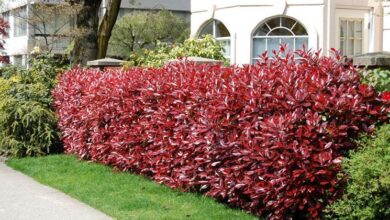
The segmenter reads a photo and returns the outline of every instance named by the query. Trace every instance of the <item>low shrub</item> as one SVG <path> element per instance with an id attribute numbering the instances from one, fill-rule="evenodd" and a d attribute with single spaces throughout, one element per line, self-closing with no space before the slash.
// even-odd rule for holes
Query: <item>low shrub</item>
<path id="1" fill-rule="evenodd" d="M 258 65 L 241 67 L 199 66 L 180 63 L 157 69 L 134 68 L 123 72 L 115 71 L 102 72 L 76 68 L 62 75 L 53 93 L 55 106 L 66 152 L 116 167 L 121 170 L 139 173 L 171 187 L 201 192 L 234 206 L 240 207 L 257 215 L 266 215 L 269 219 L 296 218 L 319 218 L 324 207 L 339 197 L 342 191 L 339 186 L 345 182 L 345 178 L 340 179 L 342 158 L 348 150 L 357 147 L 351 139 L 357 137 L 359 133 L 373 131 L 377 121 L 388 121 L 389 104 L 385 96 L 378 94 L 369 86 L 360 83 L 357 71 L 349 64 L 343 63 L 340 55 L 336 54 L 332 57 L 324 57 L 310 51 L 299 51 L 300 60 L 288 53 L 269 59 L 264 55 Z"/>
<path id="2" fill-rule="evenodd" d="M 134 66 L 153 67 L 162 67 L 168 60 L 186 57 L 192 56 L 208 58 L 225 61 L 223 54 L 223 48 L 219 42 L 214 39 L 211 35 L 207 35 L 203 38 L 197 39 L 191 38 L 184 41 L 184 43 L 180 43 L 172 45 L 165 43 L 158 43 L 156 47 L 152 50 L 144 49 L 136 53 L 131 54 L 130 60 L 126 65 L 130 67 Z"/>
<path id="3" fill-rule="evenodd" d="M 390 70 L 375 69 L 373 70 L 369 70 L 363 71 L 362 76 L 362 81 L 367 84 L 368 84 L 373 87 L 378 91 L 390 91 Z"/>
<path id="4" fill-rule="evenodd" d="M 61 68 L 58 68 L 55 60 L 51 57 L 45 55 L 41 55 L 32 59 L 29 70 L 14 66 L 6 67 L 2 70 L 2 76 L 0 79 L 0 154 L 18 157 L 29 156 L 38 156 L 61 151 L 61 146 L 59 139 L 59 132 L 57 126 L 57 119 L 51 107 L 52 98 L 51 97 L 51 90 L 54 86 L 56 81 L 55 79 L 56 75 Z"/>
<path id="5" fill-rule="evenodd" d="M 345 194 L 342 199 L 338 201 L 330 207 L 334 215 L 329 215 L 330 219 L 369 219 L 373 220 L 378 219 L 390 219 L 390 207 L 389 209 L 390 200 L 390 124 L 381 127 L 376 133 L 374 138 L 367 135 L 360 139 L 359 143 L 361 150 L 352 152 L 351 156 L 343 161 L 343 166 L 344 170 L 349 176 L 348 184 Z"/>

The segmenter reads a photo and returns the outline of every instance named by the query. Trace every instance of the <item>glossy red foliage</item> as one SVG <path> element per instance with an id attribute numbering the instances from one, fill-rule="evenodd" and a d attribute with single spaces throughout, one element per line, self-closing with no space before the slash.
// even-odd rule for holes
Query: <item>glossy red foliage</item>
<path id="1" fill-rule="evenodd" d="M 160 69 L 133 69 L 125 71 L 112 71 L 102 72 L 77 68 L 69 71 L 59 78 L 59 83 L 53 93 L 66 152 L 79 155 L 82 159 L 89 159 L 117 167 L 121 170 L 142 174 L 170 187 L 201 192 L 234 206 L 240 207 L 257 215 L 267 216 L 272 219 L 296 218 L 303 215 L 307 218 L 320 218 L 322 208 L 341 194 L 340 184 L 345 180 L 337 177 L 341 171 L 340 162 L 348 150 L 356 146 L 351 139 L 361 132 L 372 131 L 377 121 L 386 121 L 389 104 L 369 86 L 359 83 L 359 77 L 352 65 L 342 62 L 341 56 L 323 57 L 316 53 L 300 51 L 301 59 L 297 60 L 290 53 L 270 60 L 264 56 L 257 65 L 240 67 L 196 66 L 189 64 L 173 64 Z"/>
<path id="2" fill-rule="evenodd" d="M 9 25 L 7 21 L 2 17 L 0 17 L 0 35 L 1 37 L 5 37 L 8 36 L 7 30 L 9 29 Z M 9 57 L 7 56 L 0 55 L 0 63 L 9 63 Z M 1 39 L 0 42 L 0 50 L 4 50 L 4 40 Z"/>

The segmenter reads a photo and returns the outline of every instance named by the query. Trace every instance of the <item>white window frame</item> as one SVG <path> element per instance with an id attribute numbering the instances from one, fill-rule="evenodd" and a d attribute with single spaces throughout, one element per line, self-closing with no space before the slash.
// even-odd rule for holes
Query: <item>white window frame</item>
<path id="1" fill-rule="evenodd" d="M 354 56 L 359 54 L 357 53 L 356 52 L 356 46 L 358 41 L 360 40 L 361 42 L 361 54 L 363 54 L 365 50 L 365 29 L 364 31 L 365 19 L 363 18 L 352 18 L 340 17 L 339 20 L 339 37 L 338 41 L 339 45 L 339 49 L 343 52 L 342 55 L 347 56 Z M 362 30 L 362 37 L 357 39 L 356 34 L 356 24 L 357 22 L 361 22 Z M 349 22 L 353 22 L 354 24 L 354 32 L 352 38 L 349 34 Z M 342 23 L 344 20 L 346 23 L 346 32 L 344 37 L 341 37 L 341 33 Z M 353 50 L 353 54 L 350 53 L 349 48 L 349 40 L 353 40 L 354 41 Z M 344 41 L 344 45 L 345 49 L 341 47 L 341 43 L 342 39 Z"/>
<path id="2" fill-rule="evenodd" d="M 231 38 L 231 34 L 229 30 L 229 37 L 217 37 L 216 35 L 216 31 L 218 27 L 217 26 L 217 21 L 220 22 L 227 28 L 225 24 L 217 19 L 213 19 L 213 20 L 207 22 L 200 28 L 199 32 L 198 37 L 202 37 L 200 35 L 203 31 L 204 28 L 211 23 L 212 23 L 213 30 L 211 31 L 213 32 L 212 34 L 216 41 L 221 42 L 225 42 L 229 41 L 230 45 L 230 53 L 228 54 L 227 55 L 224 51 L 224 55 L 225 59 L 229 60 L 230 62 L 231 56 L 231 52 L 232 54 L 231 47 L 232 42 Z"/>
<path id="3" fill-rule="evenodd" d="M 271 52 L 268 47 L 268 39 L 272 39 L 273 38 L 275 39 L 280 38 L 279 42 L 281 45 L 282 41 L 282 38 L 287 39 L 294 39 L 294 41 L 293 48 L 289 48 L 294 51 L 297 49 L 296 44 L 296 39 L 307 39 L 307 42 L 309 42 L 309 37 L 307 29 L 296 19 L 284 16 L 279 16 L 277 17 L 271 18 L 263 22 L 259 25 L 257 27 L 255 30 L 254 34 L 252 36 L 252 56 L 251 54 L 252 59 L 251 60 L 252 64 L 259 60 L 259 54 L 257 55 L 254 54 L 254 40 L 257 39 L 266 39 L 265 42 L 265 51 Z M 269 36 L 275 29 L 284 29 L 290 32 L 293 35 L 289 35 Z M 260 27 L 261 27 L 265 24 L 268 28 L 269 29 L 268 33 L 264 36 L 258 36 L 254 35 Z M 296 35 L 293 30 L 298 23 L 300 25 L 305 29 L 306 35 Z M 283 26 L 282 18 L 288 18 L 293 20 L 296 22 L 290 28 Z M 279 26 L 272 28 L 269 26 L 268 22 L 277 18 L 280 19 Z"/>

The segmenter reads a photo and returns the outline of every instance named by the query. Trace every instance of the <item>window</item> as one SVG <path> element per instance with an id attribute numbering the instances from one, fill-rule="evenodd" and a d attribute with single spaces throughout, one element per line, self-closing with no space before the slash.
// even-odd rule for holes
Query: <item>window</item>
<path id="1" fill-rule="evenodd" d="M 23 60 L 23 56 L 21 55 L 15 55 L 13 58 L 13 64 L 17 66 L 24 66 Z"/>
<path id="2" fill-rule="evenodd" d="M 287 44 L 288 48 L 294 50 L 294 51 L 303 47 L 303 45 L 308 46 L 308 34 L 305 28 L 297 21 L 291 18 L 285 17 L 278 17 L 269 20 L 260 25 L 254 33 L 253 38 L 253 45 L 252 62 L 255 63 L 258 58 L 264 51 L 268 51 L 268 55 L 271 55 L 273 49 L 278 51 L 280 44 Z"/>
<path id="3" fill-rule="evenodd" d="M 70 11 L 66 9 L 61 8 L 61 6 L 43 6 L 36 5 L 38 6 L 31 7 L 30 14 L 30 18 L 33 23 L 31 26 L 34 30 L 34 36 L 45 37 L 67 36 L 73 32 L 76 25 L 76 15 Z"/>
<path id="4" fill-rule="evenodd" d="M 205 25 L 200 32 L 199 37 L 201 37 L 209 34 L 213 36 L 217 41 L 221 43 L 224 50 L 224 56 L 226 59 L 230 59 L 231 53 L 231 36 L 228 30 L 225 25 L 221 22 L 217 20 L 212 20 Z"/>
<path id="5" fill-rule="evenodd" d="M 27 20 L 26 22 L 27 16 L 27 8 L 25 7 L 21 7 L 23 8 L 16 9 L 14 12 L 14 35 L 15 37 L 24 36 L 27 34 Z"/>
<path id="6" fill-rule="evenodd" d="M 346 56 L 352 56 L 362 54 L 363 50 L 363 19 L 340 19 L 340 37 L 339 42 L 341 53 Z"/>

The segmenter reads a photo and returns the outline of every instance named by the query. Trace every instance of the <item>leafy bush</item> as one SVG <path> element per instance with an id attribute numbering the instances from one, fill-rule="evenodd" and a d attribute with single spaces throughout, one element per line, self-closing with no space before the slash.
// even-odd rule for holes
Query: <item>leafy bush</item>
<path id="1" fill-rule="evenodd" d="M 159 67 L 163 66 L 168 60 L 192 56 L 208 58 L 225 61 L 225 58 L 223 56 L 223 48 L 219 42 L 214 39 L 211 35 L 208 35 L 203 38 L 199 39 L 193 39 L 193 38 L 185 40 L 183 44 L 170 45 L 165 43 L 159 43 L 154 50 L 144 49 L 138 53 L 134 53 L 130 56 L 130 60 L 127 64 L 127 66 Z"/>
<path id="2" fill-rule="evenodd" d="M 376 122 L 388 120 L 386 114 L 390 105 L 370 87 L 360 83 L 357 70 L 341 61 L 341 56 L 337 54 L 333 57 L 322 57 L 317 53 L 301 51 L 299 61 L 290 53 L 270 59 L 263 57 L 257 65 L 240 67 L 200 66 L 182 63 L 169 65 L 163 68 L 134 68 L 127 71 L 113 71 L 103 72 L 76 68 L 61 76 L 53 93 L 66 152 L 116 167 L 121 170 L 139 173 L 174 188 L 198 191 L 258 215 L 266 215 L 271 219 L 294 217 L 309 218 L 319 218 L 322 209 L 341 194 L 340 184 L 345 180 L 336 178 L 341 172 L 341 159 L 349 149 L 356 148 L 352 139 L 362 132 L 372 131 Z"/>
<path id="3" fill-rule="evenodd" d="M 0 81 L 0 154 L 20 157 L 27 156 L 38 156 L 60 151 L 59 133 L 56 124 L 57 120 L 55 114 L 51 108 L 51 90 L 54 86 L 56 82 L 55 78 L 58 71 L 60 71 L 54 59 L 45 55 L 41 55 L 33 59 L 29 69 L 11 66 L 4 69 Z"/>
<path id="4" fill-rule="evenodd" d="M 346 189 L 346 193 L 341 200 L 330 206 L 334 213 L 331 219 L 369 219 L 373 220 L 378 219 L 390 219 L 390 209 L 389 207 L 390 201 L 390 125 L 389 124 L 378 129 L 375 139 L 369 136 L 365 136 L 360 140 L 359 145 L 363 148 L 359 151 L 353 152 L 350 158 L 344 160 L 343 165 L 345 171 L 349 177 L 348 185 Z"/>
<path id="5" fill-rule="evenodd" d="M 368 70 L 363 72 L 362 77 L 362 81 L 367 84 L 368 84 L 373 87 L 378 91 L 390 91 L 390 70 L 375 69 L 373 70 Z"/>

